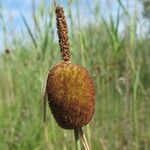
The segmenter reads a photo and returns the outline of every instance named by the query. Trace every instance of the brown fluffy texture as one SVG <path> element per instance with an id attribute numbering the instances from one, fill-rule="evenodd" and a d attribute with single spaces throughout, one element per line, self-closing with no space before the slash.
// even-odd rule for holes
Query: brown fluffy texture
<path id="1" fill-rule="evenodd" d="M 70 61 L 70 53 L 69 46 L 68 35 L 67 24 L 65 18 L 63 7 L 57 6 L 56 9 L 56 15 L 57 27 L 57 31 L 59 40 L 59 44 L 61 52 L 62 57 L 64 61 Z"/>
<path id="2" fill-rule="evenodd" d="M 54 117 L 59 125 L 63 128 L 68 129 L 72 129 L 79 128 L 89 123 L 92 118 L 94 111 L 94 91 L 92 79 L 90 77 L 87 70 L 81 66 L 63 62 L 59 63 L 50 70 L 48 76 L 47 80 L 46 89 L 48 96 L 49 105 L 53 114 Z"/>

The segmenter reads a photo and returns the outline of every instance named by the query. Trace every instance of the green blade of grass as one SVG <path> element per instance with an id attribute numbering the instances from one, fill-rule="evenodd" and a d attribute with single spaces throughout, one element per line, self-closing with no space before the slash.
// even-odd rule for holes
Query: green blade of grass
<path id="1" fill-rule="evenodd" d="M 30 36 L 35 47 L 36 49 L 38 47 L 37 43 L 31 30 L 28 24 L 26 19 L 25 18 L 21 12 L 21 17 L 26 28 Z"/>
<path id="2" fill-rule="evenodd" d="M 123 10 L 126 15 L 129 16 L 129 14 L 121 0 L 117 0 L 120 6 Z"/>

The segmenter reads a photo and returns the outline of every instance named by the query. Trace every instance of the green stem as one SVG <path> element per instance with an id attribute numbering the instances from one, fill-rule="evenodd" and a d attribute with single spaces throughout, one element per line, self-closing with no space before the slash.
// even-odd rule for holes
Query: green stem
<path id="1" fill-rule="evenodd" d="M 76 146 L 76 150 L 81 150 L 81 146 L 80 141 L 79 131 L 78 128 L 76 129 L 74 129 L 75 142 Z"/>

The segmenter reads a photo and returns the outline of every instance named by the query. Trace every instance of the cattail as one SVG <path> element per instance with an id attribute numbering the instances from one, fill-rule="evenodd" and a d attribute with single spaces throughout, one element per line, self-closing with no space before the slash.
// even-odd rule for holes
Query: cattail
<path id="1" fill-rule="evenodd" d="M 59 125 L 63 128 L 70 129 L 79 128 L 87 124 L 92 118 L 94 111 L 94 97 L 93 84 L 91 79 L 86 69 L 78 65 L 76 65 L 69 63 L 63 62 L 59 62 L 53 69 L 49 71 L 47 82 L 47 86 L 46 87 L 48 95 L 49 105 L 54 116 Z"/>
<path id="2" fill-rule="evenodd" d="M 63 60 L 59 62 L 49 71 L 47 79 L 46 88 L 46 92 L 48 96 L 48 98 L 49 106 L 51 110 L 53 115 L 57 122 L 62 128 L 69 129 L 73 129 L 80 128 L 89 123 L 94 113 L 94 89 L 92 80 L 87 70 L 81 66 L 80 65 L 72 64 L 70 61 L 70 55 L 68 38 L 67 25 L 65 19 L 63 8 L 58 6 L 57 8 L 56 6 L 56 15 L 58 34 L 59 40 L 59 44 Z"/>
<path id="3" fill-rule="evenodd" d="M 5 54 L 10 54 L 10 49 L 6 48 L 5 50 Z"/>

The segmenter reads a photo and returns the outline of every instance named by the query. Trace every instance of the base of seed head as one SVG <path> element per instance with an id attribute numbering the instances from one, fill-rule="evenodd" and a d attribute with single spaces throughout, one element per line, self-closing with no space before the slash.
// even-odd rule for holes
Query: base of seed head
<path id="1" fill-rule="evenodd" d="M 94 111 L 94 92 L 93 83 L 91 79 L 87 70 L 81 66 L 65 62 L 62 61 L 57 64 L 50 70 L 48 74 L 46 86 L 46 90 L 48 97 L 49 106 L 55 119 L 60 126 L 65 129 L 73 129 L 82 127 L 90 122 L 92 118 Z"/>

